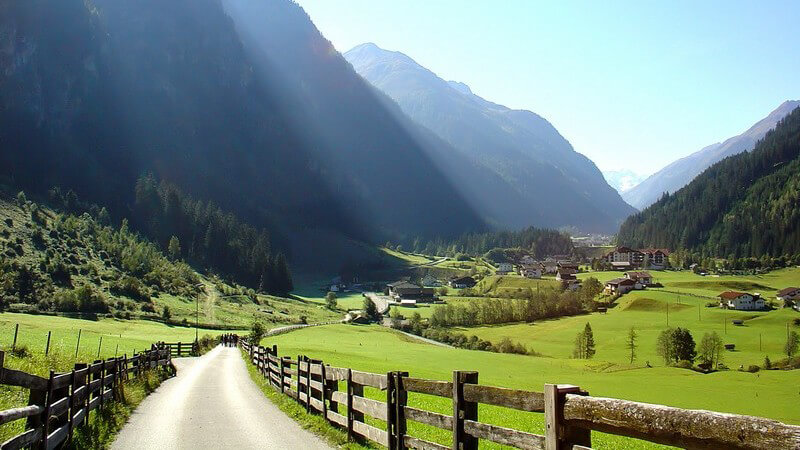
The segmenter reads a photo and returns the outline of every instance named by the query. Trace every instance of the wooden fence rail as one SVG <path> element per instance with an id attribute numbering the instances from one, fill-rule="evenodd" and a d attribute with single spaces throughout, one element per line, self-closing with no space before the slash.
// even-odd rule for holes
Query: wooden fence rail
<path id="1" fill-rule="evenodd" d="M 477 450 L 479 439 L 523 449 L 559 450 L 591 449 L 591 430 L 691 449 L 800 449 L 800 427 L 757 417 L 684 409 L 608 398 L 592 397 L 576 386 L 545 384 L 543 393 L 479 385 L 477 372 L 454 371 L 452 381 L 429 380 L 410 377 L 407 372 L 370 373 L 327 365 L 302 355 L 296 357 L 278 356 L 277 346 L 267 347 L 251 345 L 244 339 L 237 339 L 238 344 L 249 356 L 250 361 L 275 389 L 295 399 L 310 412 L 321 414 L 331 423 L 346 430 L 349 438 L 370 440 L 393 450 L 408 449 L 441 450 L 446 449 Z M 478 417 L 478 404 L 492 405 L 532 413 L 544 413 L 545 433 L 541 435 L 481 422 Z M 408 406 L 408 392 L 424 394 L 452 399 L 452 414 L 444 414 Z M 408 420 L 445 430 L 452 434 L 452 443 L 447 446 L 407 434 Z M 385 392 L 385 401 L 364 396 L 364 387 Z M 339 390 L 341 382 L 346 389 Z"/>
<path id="2" fill-rule="evenodd" d="M 0 444 L 0 450 L 26 448 L 47 449 L 61 448 L 72 436 L 74 429 L 89 422 L 89 411 L 103 407 L 109 401 L 121 399 L 123 395 L 123 385 L 131 375 L 138 376 L 148 370 L 171 365 L 172 346 L 162 343 L 152 345 L 151 349 L 137 354 L 129 358 L 125 356 L 95 361 L 91 364 L 77 363 L 71 372 L 59 373 L 51 371 L 47 378 L 4 367 L 4 352 L 0 351 L 0 384 L 21 387 L 29 390 L 29 406 L 0 411 L 0 425 L 26 418 L 26 431 Z"/>

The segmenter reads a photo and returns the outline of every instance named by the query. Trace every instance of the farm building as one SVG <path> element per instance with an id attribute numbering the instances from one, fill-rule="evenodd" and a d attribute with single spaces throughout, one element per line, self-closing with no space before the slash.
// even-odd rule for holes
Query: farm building
<path id="1" fill-rule="evenodd" d="M 630 279 L 643 285 L 644 286 L 649 286 L 653 284 L 653 278 L 649 272 L 637 271 L 632 271 L 630 272 L 625 272 L 623 277 Z"/>
<path id="2" fill-rule="evenodd" d="M 574 280 L 578 277 L 575 276 L 576 271 L 572 269 L 559 269 L 557 272 L 556 276 L 556 280 L 561 281 L 567 281 Z"/>
<path id="3" fill-rule="evenodd" d="M 476 281 L 471 277 L 468 276 L 464 277 L 457 277 L 450 279 L 448 284 L 452 287 L 458 289 L 470 288 L 476 286 Z"/>
<path id="4" fill-rule="evenodd" d="M 569 279 L 561 280 L 561 287 L 566 290 L 577 290 L 580 286 L 582 281 L 576 278 L 572 278 L 574 279 Z"/>
<path id="5" fill-rule="evenodd" d="M 416 285 L 407 281 L 399 281 L 397 282 L 388 284 L 389 295 L 396 301 L 402 303 L 403 300 L 414 300 L 416 302 L 434 302 L 434 292 L 433 288 L 427 288 Z"/>
<path id="6" fill-rule="evenodd" d="M 615 270 L 623 270 L 631 268 L 650 268 L 660 270 L 669 266 L 669 250 L 663 249 L 646 249 L 638 250 L 627 247 L 618 247 L 601 257 L 602 261 L 609 263 Z"/>
<path id="7" fill-rule="evenodd" d="M 779 290 L 777 294 L 777 299 L 783 302 L 784 307 L 790 307 L 796 303 L 800 300 L 800 288 L 792 287 L 789 287 Z"/>
<path id="8" fill-rule="evenodd" d="M 558 263 L 555 261 L 546 261 L 541 264 L 543 273 L 549 274 L 553 274 L 557 272 L 558 268 Z"/>
<path id="9" fill-rule="evenodd" d="M 505 262 L 498 264 L 496 273 L 499 275 L 505 275 L 513 271 L 513 267 L 511 263 Z"/>
<path id="10" fill-rule="evenodd" d="M 441 282 L 432 275 L 429 273 L 422 278 L 421 282 L 422 286 L 429 287 L 436 287 L 441 286 Z"/>
<path id="11" fill-rule="evenodd" d="M 605 292 L 612 294 L 624 294 L 628 292 L 637 288 L 637 285 L 640 286 L 638 289 L 641 289 L 641 284 L 639 284 L 633 280 L 626 278 L 617 278 L 608 281 L 605 285 Z"/>
<path id="12" fill-rule="evenodd" d="M 541 266 L 535 265 L 523 265 L 520 269 L 520 275 L 521 275 L 527 278 L 534 279 L 540 279 L 542 275 L 542 271 Z"/>
<path id="13" fill-rule="evenodd" d="M 742 310 L 761 310 L 765 308 L 765 301 L 757 294 L 753 295 L 746 293 L 734 291 L 725 291 L 718 295 L 720 299 L 720 307 L 727 309 Z"/>

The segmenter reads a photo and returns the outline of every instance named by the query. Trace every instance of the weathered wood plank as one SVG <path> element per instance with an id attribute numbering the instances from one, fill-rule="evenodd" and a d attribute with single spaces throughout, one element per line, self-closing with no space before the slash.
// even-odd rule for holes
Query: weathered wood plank
<path id="1" fill-rule="evenodd" d="M 270 378 L 271 382 L 275 384 L 279 384 L 281 383 L 281 379 L 278 375 L 274 373 L 270 373 Z"/>
<path id="2" fill-rule="evenodd" d="M 322 401 L 312 397 L 310 399 L 310 404 L 312 408 L 320 412 L 324 412 L 323 411 L 324 406 Z"/>
<path id="3" fill-rule="evenodd" d="M 411 420 L 447 430 L 451 430 L 453 425 L 453 418 L 450 416 L 406 406 L 404 408 L 406 420 Z"/>
<path id="4" fill-rule="evenodd" d="M 16 436 L 9 439 L 0 445 L 3 450 L 17 450 L 22 448 L 31 447 L 35 443 L 40 442 L 43 434 L 43 427 L 37 427 L 37 428 L 28 430 Z"/>
<path id="5" fill-rule="evenodd" d="M 423 450 L 448 450 L 451 448 L 448 446 L 432 442 L 411 436 L 405 435 L 404 438 L 404 442 L 405 446 L 412 449 Z"/>
<path id="6" fill-rule="evenodd" d="M 312 363 L 310 366 L 310 370 L 311 374 L 318 375 L 322 375 L 322 364 Z"/>
<path id="7" fill-rule="evenodd" d="M 355 421 L 353 424 L 353 431 L 363 437 L 378 443 L 384 446 L 388 446 L 388 435 L 386 431 L 377 428 L 366 424 L 362 422 Z"/>
<path id="8" fill-rule="evenodd" d="M 268 360 L 273 363 L 278 364 L 280 363 L 280 358 L 276 356 L 271 354 L 267 354 Z"/>
<path id="9" fill-rule="evenodd" d="M 545 436 L 535 434 L 469 420 L 464 420 L 464 431 L 473 436 L 480 439 L 485 439 L 499 444 L 512 446 L 517 448 L 531 450 L 545 450 Z"/>
<path id="10" fill-rule="evenodd" d="M 346 405 L 347 401 L 347 393 L 344 391 L 334 391 L 330 393 L 330 400 L 334 402 L 338 403 L 342 405 Z"/>
<path id="11" fill-rule="evenodd" d="M 40 414 L 44 411 L 43 407 L 36 405 L 27 406 L 0 411 L 0 425 L 20 419 Z"/>
<path id="12" fill-rule="evenodd" d="M 308 365 L 310 364 L 304 361 L 300 361 L 298 365 L 300 371 L 305 373 L 306 372 L 308 371 Z"/>
<path id="13" fill-rule="evenodd" d="M 71 381 L 71 373 L 62 373 L 64 374 L 55 375 L 52 380 L 52 389 L 59 389 L 70 385 Z"/>
<path id="14" fill-rule="evenodd" d="M 567 395 L 564 407 L 564 419 L 574 426 L 641 439 L 656 443 L 694 449 L 729 448 L 770 449 L 800 449 L 800 426 L 790 425 L 764 418 L 699 410 L 690 410 L 651 404 L 607 398 L 572 395 Z"/>
<path id="15" fill-rule="evenodd" d="M 287 367 L 284 367 L 284 371 L 283 371 L 285 375 L 296 376 L 298 372 L 296 371 L 298 370 Z"/>
<path id="16" fill-rule="evenodd" d="M 84 419 L 87 412 L 87 408 L 81 408 L 74 413 L 73 416 L 71 423 L 72 429 L 76 428 L 81 425 Z"/>
<path id="17" fill-rule="evenodd" d="M 464 392 L 464 399 L 467 401 L 506 407 L 519 410 L 533 412 L 544 412 L 544 394 L 540 392 L 536 392 L 521 390 L 471 384 L 465 384 L 463 388 Z"/>
<path id="18" fill-rule="evenodd" d="M 291 386 L 294 384 L 294 380 L 290 377 L 284 377 L 283 380 L 284 384 L 287 385 Z"/>
<path id="19" fill-rule="evenodd" d="M 364 413 L 374 418 L 382 420 L 387 420 L 387 408 L 386 403 L 362 397 L 354 396 L 352 400 L 352 406 L 355 411 Z"/>
<path id="20" fill-rule="evenodd" d="M 325 371 L 326 379 L 334 381 L 342 381 L 346 380 L 347 374 L 348 369 L 344 368 L 334 367 L 330 366 L 326 366 Z"/>
<path id="21" fill-rule="evenodd" d="M 310 380 L 309 383 L 311 388 L 319 392 L 322 392 L 323 388 L 323 383 L 314 380 Z"/>
<path id="22" fill-rule="evenodd" d="M 299 399 L 301 403 L 305 404 L 307 401 L 307 397 L 306 393 L 302 392 L 299 392 L 298 395 L 298 399 Z"/>
<path id="23" fill-rule="evenodd" d="M 100 398 L 98 397 L 94 397 L 89 403 L 89 409 L 90 411 L 95 409 L 99 406 L 100 400 Z"/>
<path id="24" fill-rule="evenodd" d="M 49 411 L 50 416 L 59 416 L 63 414 L 68 410 L 69 406 L 69 397 L 64 397 L 51 404 Z"/>
<path id="25" fill-rule="evenodd" d="M 289 386 L 285 386 L 287 387 L 284 387 L 283 392 L 287 395 L 295 399 L 297 399 L 297 392 L 290 387 Z"/>
<path id="26" fill-rule="evenodd" d="M 420 379 L 408 377 L 403 377 L 402 384 L 406 391 L 414 392 L 438 396 L 449 398 L 452 397 L 453 387 L 452 382 L 432 380 Z"/>
<path id="27" fill-rule="evenodd" d="M 332 422 L 337 424 L 343 427 L 347 427 L 347 417 L 343 415 L 337 413 L 330 410 L 328 410 L 327 413 L 327 419 Z"/>
<path id="28" fill-rule="evenodd" d="M 48 435 L 47 440 L 47 450 L 51 450 L 57 447 L 66 440 L 69 432 L 69 423 L 58 428 Z"/>
<path id="29" fill-rule="evenodd" d="M 384 390 L 387 388 L 388 382 L 387 377 L 384 373 L 383 375 L 357 371 L 352 369 L 351 374 L 351 379 L 353 383 L 356 383 L 361 385 L 368 386 Z"/>

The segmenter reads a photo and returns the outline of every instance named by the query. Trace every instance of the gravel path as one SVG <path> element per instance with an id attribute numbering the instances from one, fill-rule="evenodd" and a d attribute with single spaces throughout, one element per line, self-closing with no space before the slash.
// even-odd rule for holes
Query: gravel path
<path id="1" fill-rule="evenodd" d="M 112 449 L 215 449 L 226 448 L 249 449 L 261 448 L 290 449 L 327 449 L 331 448 L 317 436 L 303 429 L 268 400 L 251 379 L 238 349 L 220 346 L 199 358 L 173 358 L 179 375 L 166 381 L 139 405 L 112 445 Z"/>

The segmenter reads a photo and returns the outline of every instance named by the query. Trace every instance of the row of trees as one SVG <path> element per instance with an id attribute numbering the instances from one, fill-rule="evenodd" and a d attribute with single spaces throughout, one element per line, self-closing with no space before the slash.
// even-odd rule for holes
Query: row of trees
<path id="1" fill-rule="evenodd" d="M 466 302 L 454 302 L 436 307 L 431 315 L 430 322 L 433 327 L 470 326 L 486 324 L 498 324 L 516 322 L 532 322 L 538 320 L 582 314 L 590 310 L 593 305 L 585 302 L 584 295 L 579 291 L 560 291 L 548 289 L 541 292 L 526 291 L 527 298 L 502 299 L 488 298 L 476 298 Z"/>
<path id="2" fill-rule="evenodd" d="M 235 280 L 239 283 L 260 291 L 284 296 L 293 289 L 292 277 L 284 254 L 273 249 L 269 232 L 262 228 L 257 228 L 244 223 L 231 213 L 226 212 L 213 203 L 195 199 L 183 192 L 177 187 L 163 181 L 158 183 L 153 175 L 149 174 L 139 178 L 136 184 L 135 203 L 133 210 L 133 223 L 169 251 L 173 258 L 186 258 L 190 263 L 211 269 Z"/>
<path id="3" fill-rule="evenodd" d="M 495 248 L 519 248 L 538 258 L 556 254 L 567 255 L 571 254 L 574 248 L 569 235 L 555 230 L 529 227 L 518 231 L 497 231 L 466 233 L 454 238 L 447 239 L 441 238 L 428 239 L 416 238 L 405 246 L 400 244 L 399 249 L 430 255 L 439 255 L 453 257 L 459 254 L 464 254 L 472 256 L 479 256 Z M 386 242 L 387 247 L 398 248 L 391 243 Z"/>

